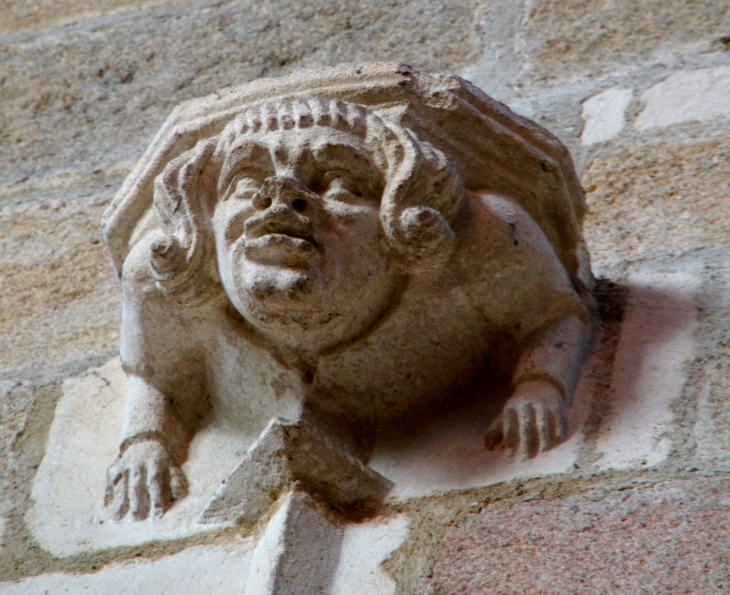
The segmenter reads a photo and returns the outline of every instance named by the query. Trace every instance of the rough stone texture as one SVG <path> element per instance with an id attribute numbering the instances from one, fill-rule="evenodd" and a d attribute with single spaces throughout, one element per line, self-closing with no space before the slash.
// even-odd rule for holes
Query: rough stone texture
<path id="1" fill-rule="evenodd" d="M 480 41 L 473 21 L 477 0 L 411 2 L 407 0 L 340 2 L 317 5 L 288 0 L 261 3 L 255 0 L 239 0 L 220 4 L 200 2 L 125 13 L 76 25 L 0 40 L 0 96 L 4 107 L 0 115 L 0 184 L 79 167 L 88 172 L 118 162 L 133 163 L 177 102 L 268 75 L 287 72 L 303 67 L 372 60 L 396 60 L 434 71 L 450 71 L 475 59 Z"/>
<path id="2" fill-rule="evenodd" d="M 568 417 L 566 442 L 549 451 L 531 459 L 512 456 L 502 450 L 485 450 L 484 445 L 485 419 L 493 417 L 495 408 L 494 395 L 488 394 L 465 407 L 451 411 L 447 409 L 425 419 L 409 423 L 407 429 L 378 440 L 369 464 L 372 468 L 393 481 L 395 485 L 390 493 L 390 499 L 404 500 L 469 488 L 481 487 L 517 479 L 521 480 L 571 472 L 581 451 L 585 447 L 583 429 L 590 411 L 595 389 L 592 376 L 595 358 L 588 358 L 578 383 Z"/>
<path id="3" fill-rule="evenodd" d="M 41 0 L 31 3 L 20 0 L 6 0 L 3 4 L 3 10 L 0 14 L 0 35 L 14 34 L 20 31 L 33 30 L 71 23 L 117 12 L 143 7 L 148 7 L 168 3 L 167 0 L 98 0 L 94 2 L 87 0 Z"/>
<path id="4" fill-rule="evenodd" d="M 646 146 L 617 148 L 597 157 L 584 174 L 583 181 L 588 207 L 585 232 L 589 248 L 596 261 L 613 265 L 622 260 L 632 261 L 654 258 L 668 252 L 676 254 L 694 247 L 726 244 L 730 234 L 730 209 L 720 207 L 730 200 L 730 140 L 718 139 L 702 141 L 692 144 L 659 143 Z"/>
<path id="5" fill-rule="evenodd" d="M 105 351 L 113 353 L 118 341 L 118 318 L 119 290 L 110 261 L 102 240 L 99 219 L 106 203 L 110 199 L 111 189 L 97 188 L 58 189 L 52 192 L 34 193 L 30 200 L 12 199 L 0 202 L 0 333 L 3 345 L 0 355 L 0 375 L 19 368 L 33 369 L 40 361 L 47 367 L 62 364 L 95 352 Z"/>
<path id="6" fill-rule="evenodd" d="M 46 452 L 33 483 L 33 503 L 24 520 L 39 545 L 57 557 L 68 557 L 82 552 L 137 545 L 153 540 L 174 540 L 210 530 L 210 526 L 198 524 L 198 520 L 216 487 L 223 481 L 245 452 L 245 438 L 214 425 L 199 434 L 190 449 L 190 460 L 182 467 L 192 483 L 189 493 L 183 502 L 156 523 L 115 523 L 106 518 L 103 508 L 107 467 L 117 454 L 127 380 L 117 357 L 102 366 L 65 380 L 48 435 Z"/>
<path id="7" fill-rule="evenodd" d="M 396 584 L 381 566 L 402 543 L 408 533 L 408 519 L 404 514 L 384 521 L 349 525 L 345 528 L 338 565 L 332 581 L 331 595 L 395 595 Z"/>
<path id="8" fill-rule="evenodd" d="M 576 498 L 550 502 L 528 502 L 510 509 L 490 508 L 467 520 L 446 537 L 443 552 L 434 569 L 433 584 L 438 594 L 493 593 L 521 595 L 525 593 L 558 594 L 571 593 L 662 594 L 726 592 L 730 586 L 730 553 L 727 548 L 727 536 L 730 529 L 730 496 L 725 485 L 697 491 L 684 484 L 669 484 L 645 491 L 630 490 L 595 502 Z"/>
<path id="9" fill-rule="evenodd" d="M 7 519 L 6 517 L 0 517 L 0 553 L 1 555 L 4 545 L 4 536 Z"/>
<path id="10" fill-rule="evenodd" d="M 594 284 L 581 233 L 585 202 L 567 151 L 555 138 L 454 76 L 433 76 L 396 63 L 373 63 L 307 71 L 277 80 L 265 79 L 182 104 L 173 112 L 104 215 L 104 237 L 122 279 L 121 359 L 129 379 L 120 452 L 107 477 L 107 505 L 116 521 L 128 515 L 139 521 L 177 505 L 175 492 L 188 444 L 205 415 L 227 419 L 245 436 L 262 417 L 285 420 L 263 433 L 247 459 L 226 481 L 202 519 L 255 522 L 289 481 L 321 494 L 337 509 L 360 507 L 384 497 L 391 484 L 365 468 L 376 430 L 450 399 L 491 400 L 503 409 L 489 430 L 491 450 L 501 444 L 529 459 L 565 441 L 565 418 L 590 337 L 589 299 L 580 288 Z M 572 467 L 571 451 L 566 448 L 553 467 Z M 476 455 L 470 471 L 493 462 Z M 511 390 L 503 396 L 501 376 L 510 377 Z M 485 444 L 478 440 L 470 445 L 480 455 Z M 132 478 L 150 475 L 143 488 Z M 338 453 L 344 447 L 363 461 Z M 290 389 L 284 398 L 281 378 Z"/>
<path id="11" fill-rule="evenodd" d="M 281 498 L 280 508 L 272 517 L 252 554 L 248 577 L 243 595 L 285 595 L 292 593 L 304 595 L 325 593 L 330 590 L 331 580 L 337 566 L 343 535 L 343 527 L 322 514 L 311 498 L 302 492 L 296 490 Z"/>
<path id="12" fill-rule="evenodd" d="M 730 263 L 730 247 L 725 246 L 714 251 L 716 256 L 707 263 L 708 276 L 698 301 L 700 329 L 701 336 L 705 337 L 705 345 L 700 355 L 702 366 L 697 374 L 696 382 L 697 418 L 693 437 L 697 445 L 697 457 L 700 463 L 712 469 L 719 468 L 726 472 L 730 470 L 730 407 L 728 403 L 730 396 L 730 351 L 727 347 L 730 343 Z"/>
<path id="13" fill-rule="evenodd" d="M 669 59 L 688 52 L 723 48 L 722 40 L 730 30 L 730 8 L 724 0 L 645 0 L 638 2 L 595 0 L 537 0 L 526 16 L 525 40 L 533 67 L 531 78 L 542 83 L 583 76 L 599 76 L 633 69 L 642 63 Z"/>

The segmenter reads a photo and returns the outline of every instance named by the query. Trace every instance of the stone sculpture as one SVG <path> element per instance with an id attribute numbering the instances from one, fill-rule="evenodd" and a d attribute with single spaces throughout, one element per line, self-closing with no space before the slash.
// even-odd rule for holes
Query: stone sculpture
<path id="1" fill-rule="evenodd" d="M 105 237 L 121 278 L 123 297 L 121 357 L 130 380 L 120 454 L 109 471 L 107 501 L 113 517 L 141 519 L 161 514 L 186 492 L 181 468 L 192 435 L 214 415 L 255 435 L 267 428 L 247 457 L 253 462 L 219 491 L 201 520 L 255 518 L 291 482 L 345 510 L 382 498 L 390 484 L 365 466 L 378 426 L 470 390 L 486 375 L 509 375 L 513 389 L 503 411 L 487 430 L 488 447 L 504 446 L 532 457 L 565 438 L 565 414 L 590 333 L 590 267 L 581 232 L 584 203 L 569 154 L 561 142 L 458 77 L 429 75 L 388 63 L 310 71 L 280 79 L 259 81 L 179 106 L 162 129 L 104 216 Z M 292 456 L 304 448 L 313 455 Z"/>

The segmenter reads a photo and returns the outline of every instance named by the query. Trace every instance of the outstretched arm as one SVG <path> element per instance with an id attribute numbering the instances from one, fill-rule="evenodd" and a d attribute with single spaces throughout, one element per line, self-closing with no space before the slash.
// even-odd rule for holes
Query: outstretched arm
<path id="1" fill-rule="evenodd" d="M 129 514 L 135 520 L 162 516 L 172 503 L 186 495 L 187 483 L 179 465 L 180 454 L 185 442 L 184 431 L 173 412 L 169 399 L 160 391 L 138 376 L 130 375 L 125 406 L 124 423 L 118 457 L 108 470 L 106 503 L 113 520 L 120 520 Z"/>
<path id="2" fill-rule="evenodd" d="M 519 359 L 512 381 L 513 391 L 500 416 L 495 419 L 487 433 L 486 444 L 489 449 L 501 445 L 518 452 L 524 457 L 533 457 L 539 452 L 545 452 L 566 439 L 566 412 L 589 339 L 589 326 L 575 315 L 532 333 L 522 344 Z"/>
<path id="3" fill-rule="evenodd" d="M 149 274 L 149 259 L 150 239 L 139 242 L 130 254 L 125 264 L 122 282 L 123 300 L 121 342 L 122 363 L 129 379 L 125 404 L 124 420 L 118 457 L 108 470 L 105 504 L 112 519 L 119 520 L 127 516 L 137 520 L 163 515 L 172 503 L 186 494 L 186 482 L 180 466 L 183 461 L 204 393 L 205 378 L 202 369 L 202 359 L 191 323 L 181 311 L 155 285 Z"/>

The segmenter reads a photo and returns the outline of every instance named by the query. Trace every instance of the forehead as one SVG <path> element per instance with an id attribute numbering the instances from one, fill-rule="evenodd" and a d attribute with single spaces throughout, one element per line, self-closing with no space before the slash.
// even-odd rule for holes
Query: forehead
<path id="1" fill-rule="evenodd" d="M 353 134 L 321 126 L 313 126 L 309 128 L 296 128 L 255 133 L 248 132 L 239 135 L 231 141 L 225 153 L 219 179 L 219 190 L 227 188 L 234 179 L 245 172 L 255 173 L 257 177 L 275 175 L 291 175 L 306 183 L 315 182 L 325 172 L 333 170 L 343 170 L 364 186 L 381 187 L 385 179 L 385 171 L 377 166 L 378 159 L 371 152 L 362 138 Z"/>
<path id="2" fill-rule="evenodd" d="M 232 166 L 234 162 L 249 161 L 269 162 L 277 166 L 310 161 L 313 165 L 336 161 L 352 161 L 356 162 L 371 161 L 369 153 L 360 137 L 334 129 L 321 127 L 313 127 L 305 129 L 276 130 L 263 133 L 249 133 L 241 135 L 232 142 L 226 156 Z"/>

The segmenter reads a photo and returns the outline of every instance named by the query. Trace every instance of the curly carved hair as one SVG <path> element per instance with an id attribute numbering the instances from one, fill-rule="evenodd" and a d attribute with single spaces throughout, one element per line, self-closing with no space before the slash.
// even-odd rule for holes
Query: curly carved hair
<path id="1" fill-rule="evenodd" d="M 453 247 L 454 233 L 450 224 L 465 194 L 459 174 L 443 153 L 402 126 L 380 118 L 360 105 L 310 96 L 275 100 L 248 109 L 231 121 L 219 135 L 199 142 L 196 147 L 173 159 L 156 179 L 154 187 L 154 212 L 163 236 L 152 246 L 151 267 L 159 288 L 187 305 L 192 306 L 210 301 L 222 292 L 217 270 L 211 222 L 218 199 L 228 186 L 232 175 L 229 157 L 242 137 L 280 130 L 327 127 L 341 131 L 360 139 L 373 162 L 383 173 L 386 183 L 381 200 L 380 213 L 383 228 L 390 247 L 398 256 L 407 272 L 434 266 L 448 258 Z"/>

